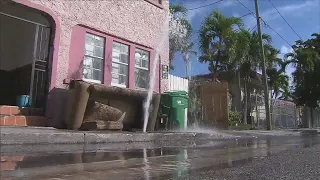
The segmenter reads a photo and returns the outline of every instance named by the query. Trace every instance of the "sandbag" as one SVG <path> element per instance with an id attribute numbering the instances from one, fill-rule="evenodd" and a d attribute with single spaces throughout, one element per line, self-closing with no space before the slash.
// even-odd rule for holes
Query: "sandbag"
<path id="1" fill-rule="evenodd" d="M 125 117 L 125 113 L 124 113 L 120 110 L 114 107 L 109 106 L 95 101 L 93 100 L 89 100 L 87 105 L 84 117 L 84 122 L 93 120 L 110 121 L 118 121 L 122 122 Z"/>

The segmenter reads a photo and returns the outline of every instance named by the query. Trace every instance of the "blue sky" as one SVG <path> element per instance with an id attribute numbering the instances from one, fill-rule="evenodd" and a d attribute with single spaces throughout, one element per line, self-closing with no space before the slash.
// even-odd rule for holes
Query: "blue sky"
<path id="1" fill-rule="evenodd" d="M 272 2 L 297 33 L 301 36 L 303 40 L 310 38 L 312 33 L 320 33 L 320 0 L 270 0 Z M 196 42 L 195 50 L 198 50 L 198 31 L 203 20 L 211 11 L 218 10 L 227 16 L 241 16 L 250 12 L 245 8 L 236 0 L 224 0 L 221 2 L 204 8 L 188 11 L 188 18 L 192 25 L 194 30 L 192 41 Z M 259 0 L 260 12 L 260 16 L 275 30 L 286 40 L 292 45 L 300 38 L 293 32 L 273 7 L 268 0 Z M 291 47 L 275 33 L 270 29 L 266 27 L 263 27 L 262 32 L 272 35 L 273 41 L 273 45 L 281 51 L 281 56 L 291 51 Z M 170 4 L 181 4 L 189 9 L 212 3 L 219 0 L 170 0 Z M 208 65 L 200 63 L 197 56 L 191 58 L 191 74 L 194 75 L 208 73 Z M 170 73 L 177 76 L 185 77 L 185 66 L 181 55 L 177 54 L 173 63 L 175 69 Z M 247 28 L 253 28 L 256 24 L 256 19 L 251 15 L 247 15 L 243 20 Z M 244 4 L 252 11 L 255 12 L 254 0 L 239 0 Z M 291 74 L 293 67 L 287 67 L 287 74 Z"/>

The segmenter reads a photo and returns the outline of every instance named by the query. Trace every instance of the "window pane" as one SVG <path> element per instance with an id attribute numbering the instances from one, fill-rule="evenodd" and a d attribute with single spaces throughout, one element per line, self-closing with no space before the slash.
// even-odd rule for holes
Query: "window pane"
<path id="1" fill-rule="evenodd" d="M 128 64 L 129 56 L 126 54 L 121 54 L 120 57 L 120 62 Z"/>
<path id="2" fill-rule="evenodd" d="M 92 66 L 95 70 L 96 69 L 102 70 L 102 60 L 100 59 L 95 58 L 94 60 L 93 58 L 93 62 Z"/>
<path id="3" fill-rule="evenodd" d="M 141 67 L 148 68 L 149 70 L 149 61 L 145 60 L 140 61 L 142 62 L 141 65 Z"/>
<path id="4" fill-rule="evenodd" d="M 83 78 L 86 79 L 91 80 L 102 81 L 103 64 L 104 58 L 104 48 L 105 38 L 86 33 L 85 48 L 85 57 L 83 63 L 83 68 L 84 66 L 83 73 Z M 89 57 L 92 56 L 94 57 Z"/>
<path id="5" fill-rule="evenodd" d="M 125 54 L 129 54 L 129 49 L 127 45 L 122 45 L 121 48 L 121 52 Z"/>
<path id="6" fill-rule="evenodd" d="M 90 34 L 86 34 L 86 40 L 85 45 L 86 55 L 94 56 L 102 58 L 104 53 L 104 38 L 102 37 L 97 36 Z"/>
<path id="7" fill-rule="evenodd" d="M 112 53 L 113 60 L 111 61 L 115 62 L 119 62 L 123 63 L 128 64 L 129 60 L 129 46 L 119 43 L 115 42 L 113 44 L 113 55 Z"/>
<path id="8" fill-rule="evenodd" d="M 137 49 L 136 48 L 135 59 L 136 62 L 135 63 L 137 67 L 149 68 L 149 52 L 143 50 Z"/>
<path id="9" fill-rule="evenodd" d="M 112 63 L 112 73 L 120 74 L 124 75 L 128 75 L 128 67 L 129 66 L 120 64 L 114 63 Z"/>
<path id="10" fill-rule="evenodd" d="M 96 46 L 104 47 L 104 38 L 96 36 L 95 37 L 95 41 L 94 41 Z"/>
<path id="11" fill-rule="evenodd" d="M 86 44 L 97 46 L 104 47 L 104 38 L 102 37 L 87 33 L 86 34 Z"/>
<path id="12" fill-rule="evenodd" d="M 139 88 L 143 88 L 147 89 L 148 88 L 149 76 L 149 71 L 140 69 L 138 69 L 136 67 L 135 72 L 135 86 Z"/>
<path id="13" fill-rule="evenodd" d="M 113 51 L 116 51 L 120 52 L 121 51 L 121 47 L 120 43 L 114 42 L 113 45 Z"/>
<path id="14" fill-rule="evenodd" d="M 112 63 L 112 83 L 124 85 L 127 87 L 128 83 L 128 66 L 126 65 L 114 63 Z"/>
<path id="15" fill-rule="evenodd" d="M 104 50 L 102 47 L 95 46 L 94 49 L 94 56 L 103 58 Z"/>
<path id="16" fill-rule="evenodd" d="M 92 70 L 93 74 L 93 79 L 96 80 L 102 81 L 102 74 L 100 70 Z"/>
<path id="17" fill-rule="evenodd" d="M 141 59 L 136 57 L 135 60 L 135 65 L 139 67 L 140 67 L 141 63 Z"/>
<path id="18" fill-rule="evenodd" d="M 87 79 L 92 79 L 92 70 L 87 68 L 84 68 L 83 73 L 84 78 Z"/>
<path id="19" fill-rule="evenodd" d="M 127 83 L 128 79 L 127 76 L 117 74 L 113 74 L 112 77 L 112 83 L 116 84 L 125 85 L 127 87 L 128 87 Z"/>
<path id="20" fill-rule="evenodd" d="M 94 50 L 94 46 L 92 45 L 90 45 L 86 44 L 85 47 L 86 55 L 88 55 L 93 56 L 94 54 L 93 55 Z"/>
<path id="21" fill-rule="evenodd" d="M 92 67 L 93 58 L 86 56 L 85 57 L 83 65 L 84 63 L 84 67 Z"/>
<path id="22" fill-rule="evenodd" d="M 87 34 L 86 35 L 86 39 L 85 43 L 89 45 L 93 45 L 94 43 L 93 35 Z"/>
<path id="23" fill-rule="evenodd" d="M 112 56 L 112 61 L 115 62 L 120 62 L 120 53 L 118 52 L 113 51 Z"/>

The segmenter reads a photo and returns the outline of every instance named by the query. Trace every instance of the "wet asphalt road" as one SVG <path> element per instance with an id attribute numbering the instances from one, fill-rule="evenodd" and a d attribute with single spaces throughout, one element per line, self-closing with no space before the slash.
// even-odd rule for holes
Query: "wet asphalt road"
<path id="1" fill-rule="evenodd" d="M 152 179 L 257 179 L 319 179 L 320 175 L 320 137 L 315 136 L 309 137 L 296 137 L 280 137 L 256 138 L 244 140 L 230 140 L 218 142 L 202 141 L 190 145 L 175 147 L 171 145 L 166 147 L 158 148 L 150 148 L 113 150 L 88 151 L 72 153 L 67 151 L 61 152 L 39 152 L 33 153 L 29 151 L 24 154 L 23 151 L 15 152 L 1 152 L 1 179 L 29 179 L 36 180 L 40 179 L 65 180 L 83 180 L 87 179 L 98 180 L 114 179 L 119 180 L 143 179 L 147 180 Z"/>

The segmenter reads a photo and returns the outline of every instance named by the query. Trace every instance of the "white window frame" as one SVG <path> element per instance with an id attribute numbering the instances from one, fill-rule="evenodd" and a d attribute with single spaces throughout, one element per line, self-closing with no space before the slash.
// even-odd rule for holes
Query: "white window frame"
<path id="1" fill-rule="evenodd" d="M 83 72 L 82 73 L 82 80 L 86 81 L 87 82 L 96 83 L 101 84 L 103 79 L 104 74 L 104 70 L 103 66 L 105 57 L 104 54 L 105 56 L 105 41 L 106 41 L 105 37 L 96 35 L 91 33 L 86 32 L 85 35 L 86 38 L 87 34 L 98 37 L 103 39 L 103 45 L 102 47 L 100 46 L 92 45 L 94 46 L 102 48 L 103 48 L 103 56 L 101 57 L 99 57 L 91 55 L 86 54 L 86 47 L 85 48 L 84 59 L 85 62 L 86 57 L 88 57 L 101 60 L 101 69 L 97 69 L 92 67 L 92 68 L 89 69 L 91 70 L 100 71 L 101 73 L 101 80 L 89 79 L 85 78 Z M 86 46 L 86 40 L 85 41 L 85 46 Z M 84 67 L 83 70 L 88 68 L 86 68 Z M 83 61 L 83 64 L 84 66 L 84 62 Z"/>
<path id="2" fill-rule="evenodd" d="M 111 85 L 114 86 L 124 88 L 128 88 L 129 84 L 129 74 L 130 68 L 129 70 L 130 56 L 130 45 L 116 41 L 113 41 L 112 48 L 112 63 L 123 65 L 126 65 L 128 70 L 127 75 L 123 74 L 119 74 L 119 73 L 116 75 L 125 75 L 127 78 L 127 85 L 115 83 L 112 82 L 112 75 L 111 78 Z M 113 45 L 114 43 L 118 43 L 118 44 L 127 46 L 128 48 L 128 63 L 119 62 L 113 61 Z M 111 74 L 115 74 L 112 71 L 111 69 Z M 120 53 L 121 55 L 121 52 Z"/>
<path id="3" fill-rule="evenodd" d="M 150 51 L 139 48 L 136 48 L 135 50 L 135 54 L 137 50 L 144 51 L 148 53 L 148 68 L 143 67 L 136 65 L 136 63 L 135 64 L 135 68 L 138 69 L 144 70 L 148 72 L 148 78 L 150 78 L 150 61 L 151 57 L 149 56 L 151 56 L 151 52 Z M 135 88 L 140 90 L 144 90 L 148 89 L 148 83 L 146 88 L 138 87 L 136 86 Z M 136 57 L 135 56 L 135 60 L 136 62 Z M 134 82 L 135 84 L 137 83 L 135 82 Z M 150 82 L 150 79 L 149 80 Z"/>

